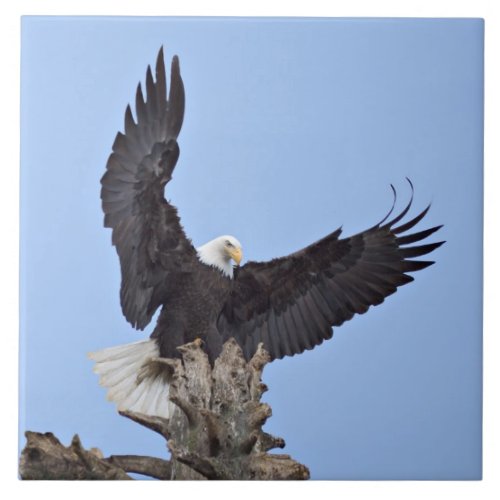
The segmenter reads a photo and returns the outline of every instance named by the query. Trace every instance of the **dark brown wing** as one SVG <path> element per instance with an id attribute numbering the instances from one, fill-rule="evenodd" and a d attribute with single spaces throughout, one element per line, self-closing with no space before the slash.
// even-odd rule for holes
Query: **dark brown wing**
<path id="1" fill-rule="evenodd" d="M 443 226 L 438 226 L 424 231 L 403 235 L 407 231 L 413 228 L 426 214 L 429 207 L 407 223 L 397 225 L 406 214 L 411 206 L 411 201 L 401 214 L 384 224 L 385 220 L 368 230 L 346 239 L 339 239 L 341 228 L 319 241 L 291 255 L 266 262 L 250 262 L 237 271 L 233 291 L 218 320 L 218 327 L 224 338 L 235 337 L 248 359 L 253 355 L 259 342 L 263 342 L 264 346 L 273 359 L 296 354 L 312 348 L 332 336 L 332 327 L 340 325 L 354 316 L 366 312 L 370 306 L 379 304 L 401 286 L 414 280 L 407 273 L 425 268 L 434 262 L 411 259 L 430 253 L 444 242 L 419 245 L 411 245 L 423 240 Z"/>
<path id="2" fill-rule="evenodd" d="M 129 105 L 125 111 L 125 133 L 117 134 L 101 185 L 102 208 L 105 214 L 104 225 L 112 229 L 112 240 L 120 259 L 122 279 L 120 296 L 122 309 L 127 320 L 136 328 L 143 329 L 150 321 L 166 290 L 169 274 L 177 272 L 197 261 L 195 249 L 185 235 L 175 208 L 164 199 L 164 188 L 170 179 L 179 155 L 179 148 L 176 140 L 182 125 L 184 110 L 184 91 L 177 56 L 172 59 L 169 97 L 167 101 L 167 88 L 163 54 L 163 49 L 159 50 L 156 66 L 156 82 L 148 65 L 146 77 L 146 101 L 139 83 L 136 95 L 136 123 Z"/>

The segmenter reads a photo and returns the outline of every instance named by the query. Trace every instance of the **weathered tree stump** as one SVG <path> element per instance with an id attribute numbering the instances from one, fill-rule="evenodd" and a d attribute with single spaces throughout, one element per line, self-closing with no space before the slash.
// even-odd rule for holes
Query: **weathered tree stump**
<path id="1" fill-rule="evenodd" d="M 23 479 L 130 479 L 126 472 L 136 472 L 161 479 L 181 480 L 186 479 L 257 479 L 261 480 L 280 479 L 309 479 L 309 470 L 287 455 L 266 453 L 271 449 L 285 447 L 284 440 L 265 433 L 261 428 L 271 415 L 271 407 L 259 400 L 267 388 L 261 381 L 262 372 L 270 357 L 261 345 L 251 360 L 247 363 L 237 342 L 231 339 L 223 347 L 223 351 L 212 368 L 199 340 L 180 347 L 181 359 L 156 358 L 151 360 L 139 376 L 147 376 L 152 371 L 162 370 L 170 381 L 169 400 L 176 405 L 169 419 L 125 411 L 120 414 L 157 432 L 165 438 L 172 457 L 170 461 L 150 457 L 122 456 L 103 458 L 98 450 L 85 451 L 76 435 L 70 447 L 66 448 L 51 434 L 27 433 L 28 443 L 23 451 L 20 464 L 20 474 Z"/>

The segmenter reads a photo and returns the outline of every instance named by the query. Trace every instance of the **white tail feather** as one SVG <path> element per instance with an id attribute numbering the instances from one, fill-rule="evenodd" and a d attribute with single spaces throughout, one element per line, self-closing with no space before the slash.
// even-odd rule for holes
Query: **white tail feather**
<path id="1" fill-rule="evenodd" d="M 108 389 L 107 399 L 114 402 L 119 410 L 127 410 L 165 418 L 169 418 L 174 406 L 168 401 L 169 386 L 165 376 L 157 373 L 148 377 L 144 377 L 139 383 L 137 377 L 142 367 L 155 358 L 159 356 L 159 348 L 154 340 L 149 339 L 133 343 L 109 348 L 88 354 L 89 358 L 95 361 L 94 372 L 100 376 L 99 383 Z"/>

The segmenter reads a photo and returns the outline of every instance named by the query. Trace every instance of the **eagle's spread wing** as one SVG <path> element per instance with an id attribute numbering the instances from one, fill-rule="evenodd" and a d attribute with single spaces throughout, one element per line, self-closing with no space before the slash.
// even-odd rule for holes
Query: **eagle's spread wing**
<path id="1" fill-rule="evenodd" d="M 411 201 L 402 213 L 389 222 L 383 221 L 370 229 L 348 238 L 340 239 L 341 228 L 315 243 L 291 255 L 266 262 L 250 262 L 238 270 L 233 291 L 218 320 L 218 326 L 225 339 L 234 335 L 248 359 L 253 355 L 259 342 L 263 342 L 264 346 L 273 359 L 296 354 L 312 348 L 332 336 L 332 327 L 340 325 L 354 316 L 366 312 L 370 306 L 380 304 L 400 286 L 414 280 L 407 273 L 425 268 L 434 262 L 411 259 L 430 253 L 444 242 L 414 245 L 438 230 L 441 226 L 410 234 L 402 234 L 414 227 L 427 214 L 428 207 L 409 222 L 398 225 L 410 208 Z"/>
<path id="2" fill-rule="evenodd" d="M 179 148 L 176 140 L 182 125 L 184 110 L 184 90 L 177 56 L 172 59 L 170 86 L 168 97 L 163 54 L 163 49 L 159 51 L 156 66 L 156 82 L 149 66 L 146 75 L 146 101 L 139 83 L 136 95 L 136 123 L 129 105 L 125 111 L 125 133 L 117 134 L 101 185 L 102 208 L 105 214 L 105 226 L 112 228 L 112 240 L 120 259 L 122 278 L 120 297 L 122 309 L 126 318 L 134 327 L 142 329 L 149 323 L 155 311 L 161 303 L 160 299 L 168 282 L 168 273 L 181 271 L 184 265 L 196 257 L 196 251 L 185 235 L 175 208 L 164 199 L 164 188 L 170 179 L 179 155 Z"/>

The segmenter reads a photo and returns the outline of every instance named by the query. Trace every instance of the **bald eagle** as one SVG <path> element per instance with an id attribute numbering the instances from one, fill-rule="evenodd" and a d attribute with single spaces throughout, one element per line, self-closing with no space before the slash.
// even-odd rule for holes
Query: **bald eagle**
<path id="1" fill-rule="evenodd" d="M 262 341 L 272 360 L 301 353 L 332 337 L 333 328 L 381 303 L 399 287 L 414 280 L 407 273 L 427 268 L 433 261 L 412 259 L 432 252 L 444 242 L 413 245 L 437 231 L 441 226 L 407 234 L 427 213 L 429 206 L 411 220 L 402 223 L 412 204 L 413 192 L 410 201 L 401 213 L 389 220 L 395 204 L 395 190 L 392 209 L 384 220 L 367 230 L 353 236 L 341 239 L 341 228 L 293 254 L 266 262 L 249 262 L 241 266 L 242 246 L 235 237 L 226 234 L 195 248 L 184 232 L 176 209 L 164 196 L 165 186 L 171 179 L 179 154 L 178 136 L 183 122 L 185 98 L 177 55 L 173 57 L 168 94 L 162 47 L 157 58 L 155 80 L 149 65 L 146 74 L 146 100 L 139 82 L 135 102 L 135 121 L 130 106 L 126 107 L 124 133 L 117 133 L 102 181 L 101 196 L 105 227 L 112 229 L 112 242 L 119 256 L 122 277 L 120 295 L 122 311 L 126 319 L 135 329 L 144 330 L 157 310 L 162 309 L 150 339 L 91 353 L 101 384 L 109 389 L 108 396 L 119 408 L 167 417 L 171 409 L 167 403 L 168 381 L 162 375 L 138 376 L 154 357 L 179 357 L 178 346 L 200 338 L 211 362 L 218 356 L 225 341 L 232 337 L 237 341 L 246 359 L 250 359 Z"/>

